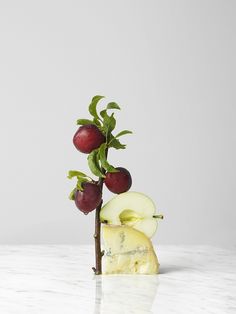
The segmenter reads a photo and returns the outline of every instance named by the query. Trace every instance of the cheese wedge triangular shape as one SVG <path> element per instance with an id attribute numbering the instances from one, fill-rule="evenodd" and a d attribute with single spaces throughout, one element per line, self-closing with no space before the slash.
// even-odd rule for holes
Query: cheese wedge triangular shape
<path id="1" fill-rule="evenodd" d="M 128 226 L 108 225 L 103 225 L 102 233 L 104 242 L 105 250 L 105 254 L 103 258 L 104 268 L 104 274 L 157 274 L 159 269 L 159 263 L 151 242 L 149 238 L 143 233 L 133 228 Z"/>

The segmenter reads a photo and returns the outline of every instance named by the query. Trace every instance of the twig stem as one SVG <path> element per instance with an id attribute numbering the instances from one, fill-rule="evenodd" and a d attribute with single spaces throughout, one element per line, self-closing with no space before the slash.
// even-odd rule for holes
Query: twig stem
<path id="1" fill-rule="evenodd" d="M 100 204 L 96 209 L 95 218 L 95 231 L 94 235 L 95 245 L 95 261 L 96 265 L 95 269 L 93 266 L 93 269 L 95 273 L 95 275 L 99 275 L 102 274 L 102 260 L 101 241 L 100 236 L 101 232 L 100 213 L 100 212 L 102 205 L 102 200 Z M 102 191 L 103 188 L 103 178 L 100 178 L 98 184 L 100 187 Z"/>
<path id="2" fill-rule="evenodd" d="M 104 254 L 104 253 L 101 249 L 101 227 L 100 216 L 100 212 L 102 205 L 103 201 L 103 199 L 97 208 L 96 207 L 95 220 L 95 231 L 94 235 L 95 245 L 95 261 L 96 267 L 93 267 L 93 268 L 95 275 L 99 275 L 102 274 L 102 257 Z M 101 190 L 101 192 L 103 192 L 103 188 L 104 178 L 100 178 L 98 182 L 98 184 Z M 106 159 L 108 154 L 108 149 L 106 149 Z M 102 171 L 105 175 L 105 169 L 102 169 Z"/>

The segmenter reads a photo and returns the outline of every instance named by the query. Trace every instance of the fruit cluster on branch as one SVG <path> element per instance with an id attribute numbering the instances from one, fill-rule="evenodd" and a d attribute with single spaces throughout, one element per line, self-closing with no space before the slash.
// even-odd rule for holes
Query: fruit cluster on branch
<path id="1" fill-rule="evenodd" d="M 87 214 L 96 209 L 95 222 L 95 232 L 94 236 L 95 240 L 96 262 L 95 274 L 101 274 L 101 259 L 102 255 L 100 241 L 100 213 L 102 202 L 102 198 L 103 182 L 111 192 L 118 194 L 128 191 L 132 184 L 132 179 L 128 170 L 122 167 L 115 167 L 109 163 L 107 157 L 109 148 L 120 149 L 125 149 L 126 145 L 121 143 L 119 138 L 124 135 L 132 133 L 130 130 L 124 130 L 114 135 L 113 132 L 116 126 L 116 120 L 114 116 L 114 110 L 121 110 L 116 102 L 109 102 L 104 109 L 98 113 L 97 106 L 99 102 L 105 97 L 97 95 L 93 97 L 88 109 L 91 116 L 91 119 L 77 119 L 77 125 L 80 125 L 73 138 L 73 142 L 76 149 L 82 153 L 87 154 L 88 165 L 91 172 L 97 178 L 95 179 L 81 171 L 74 170 L 70 170 L 68 174 L 68 179 L 77 178 L 76 186 L 70 194 L 69 198 L 74 201 L 77 208 L 85 214 Z"/>
<path id="2" fill-rule="evenodd" d="M 77 208 L 86 214 L 92 211 L 101 203 L 102 197 L 101 187 L 98 183 L 99 179 L 102 178 L 105 184 L 110 191 L 117 194 L 125 192 L 129 190 L 132 184 L 132 179 L 128 170 L 122 167 L 115 167 L 110 164 L 107 159 L 108 148 L 125 149 L 126 145 L 121 143 L 119 139 L 122 135 L 133 133 L 128 130 L 124 130 L 115 135 L 113 133 L 116 126 L 116 121 L 113 111 L 110 115 L 108 111 L 121 110 L 117 103 L 113 102 L 108 103 L 105 109 L 101 110 L 98 115 L 97 106 L 99 101 L 105 97 L 97 95 L 93 97 L 89 107 L 89 112 L 93 119 L 78 119 L 76 124 L 80 125 L 73 138 L 73 143 L 77 150 L 88 155 L 88 165 L 92 174 L 98 178 L 95 180 L 88 175 L 80 171 L 74 170 L 69 171 L 68 178 L 77 178 L 76 186 L 70 194 L 69 198 L 75 201 Z"/>

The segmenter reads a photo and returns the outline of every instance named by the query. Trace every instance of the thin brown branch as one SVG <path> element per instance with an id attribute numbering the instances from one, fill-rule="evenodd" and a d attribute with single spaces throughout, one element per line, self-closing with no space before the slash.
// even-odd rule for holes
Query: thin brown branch
<path id="1" fill-rule="evenodd" d="M 99 275 L 102 274 L 102 256 L 104 255 L 104 251 L 101 250 L 101 228 L 100 215 L 100 211 L 102 206 L 103 200 L 102 200 L 100 204 L 96 209 L 95 218 L 95 231 L 94 235 L 95 243 L 95 261 L 96 267 L 93 267 L 93 268 L 95 275 Z M 101 192 L 103 192 L 103 188 L 104 178 L 100 178 L 98 182 L 99 187 L 100 185 Z M 106 149 L 106 158 L 108 154 L 108 149 Z M 102 170 L 105 175 L 105 169 L 102 169 Z"/>
<path id="2" fill-rule="evenodd" d="M 98 275 L 102 274 L 102 254 L 103 256 L 101 249 L 101 229 L 100 216 L 100 212 L 102 204 L 102 200 L 100 204 L 96 209 L 95 218 L 95 232 L 94 236 L 95 242 L 95 257 L 96 265 L 95 269 L 93 266 L 93 269 L 96 275 Z M 99 181 L 98 185 L 99 185 L 102 191 L 103 188 L 103 178 L 100 178 Z"/>

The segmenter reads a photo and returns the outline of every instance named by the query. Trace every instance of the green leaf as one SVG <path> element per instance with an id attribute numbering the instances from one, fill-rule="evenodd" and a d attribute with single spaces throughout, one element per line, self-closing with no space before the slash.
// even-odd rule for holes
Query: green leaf
<path id="1" fill-rule="evenodd" d="M 113 112 L 110 116 L 107 114 L 107 110 L 112 109 L 119 109 L 120 111 L 120 107 L 114 102 L 110 102 L 105 109 L 100 112 L 100 114 L 103 119 L 104 130 L 107 134 L 108 133 L 115 129 L 116 123 L 116 119 L 114 118 L 114 114 Z"/>
<path id="2" fill-rule="evenodd" d="M 100 177 L 105 177 L 100 167 L 97 156 L 98 152 L 98 150 L 94 150 L 89 154 L 88 159 L 88 164 L 91 171 L 95 176 Z"/>
<path id="3" fill-rule="evenodd" d="M 106 151 L 107 147 L 105 143 L 101 145 L 99 149 L 99 154 L 102 167 L 108 172 L 118 172 L 118 170 L 108 163 L 106 155 Z"/>
<path id="4" fill-rule="evenodd" d="M 108 115 L 106 111 L 107 110 L 103 111 L 102 116 L 103 114 L 103 122 L 104 130 L 106 134 L 109 133 L 111 133 L 114 129 L 116 125 L 116 119 L 114 117 L 114 113 L 111 114 L 111 116 Z"/>
<path id="5" fill-rule="evenodd" d="M 115 129 L 116 123 L 116 119 L 114 117 L 114 113 L 112 113 L 112 114 L 109 118 L 109 131 L 111 132 Z"/>
<path id="6" fill-rule="evenodd" d="M 75 200 L 75 193 L 77 190 L 77 188 L 74 188 L 69 195 L 69 199 L 71 200 Z"/>
<path id="7" fill-rule="evenodd" d="M 77 121 L 77 125 L 82 125 L 95 124 L 95 122 L 91 120 L 87 119 L 78 119 Z"/>
<path id="8" fill-rule="evenodd" d="M 101 96 L 97 95 L 93 97 L 91 102 L 89 106 L 89 111 L 90 113 L 94 118 L 99 120 L 100 119 L 97 113 L 97 105 L 100 100 L 104 98 L 104 96 Z"/>
<path id="9" fill-rule="evenodd" d="M 107 116 L 107 110 L 105 109 L 101 111 L 100 114 L 103 119 L 106 114 Z"/>
<path id="10" fill-rule="evenodd" d="M 74 177 L 87 177 L 87 175 L 79 171 L 74 170 L 70 170 L 68 173 L 68 176 L 66 176 L 70 179 L 72 179 Z"/>
<path id="11" fill-rule="evenodd" d="M 76 185 L 76 189 L 82 191 L 83 191 L 82 183 L 85 182 L 87 182 L 87 180 L 81 180 L 81 178 L 78 178 L 77 184 Z"/>
<path id="12" fill-rule="evenodd" d="M 112 136 L 111 140 L 108 146 L 111 148 L 120 149 L 125 149 L 126 147 L 126 145 L 121 143 L 120 141 L 113 136 Z"/>
<path id="13" fill-rule="evenodd" d="M 110 102 L 110 104 L 109 102 L 106 109 L 114 109 L 121 110 L 121 109 L 118 104 L 114 102 Z"/>
<path id="14" fill-rule="evenodd" d="M 98 166 L 100 171 L 102 172 L 102 167 L 100 165 L 100 158 L 99 149 L 97 149 L 97 153 L 95 155 L 96 163 Z"/>
<path id="15" fill-rule="evenodd" d="M 93 123 L 99 127 L 101 127 L 101 124 L 99 120 L 95 118 L 93 119 Z"/>
<path id="16" fill-rule="evenodd" d="M 124 135 L 128 134 L 132 134 L 132 131 L 126 130 L 124 130 L 120 132 L 114 137 L 117 138 Z"/>

